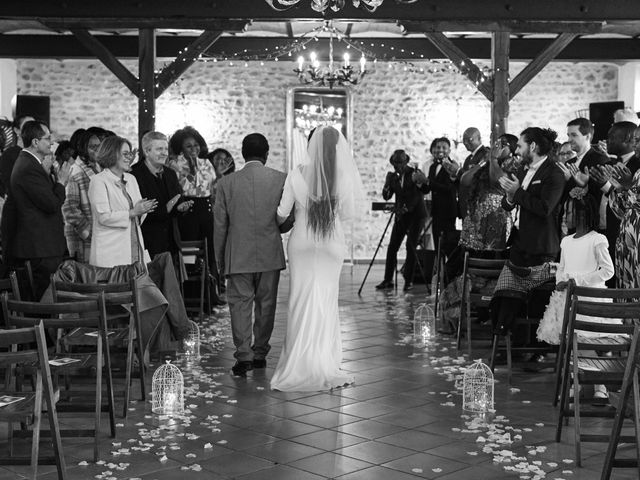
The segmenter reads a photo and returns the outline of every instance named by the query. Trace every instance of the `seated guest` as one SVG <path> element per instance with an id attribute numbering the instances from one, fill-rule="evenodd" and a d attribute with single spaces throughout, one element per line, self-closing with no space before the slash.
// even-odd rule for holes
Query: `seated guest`
<path id="1" fill-rule="evenodd" d="M 57 173 L 58 181 L 66 187 L 70 173 L 71 167 L 73 163 L 72 157 L 74 152 L 69 141 L 61 141 L 59 144 L 54 154 L 55 156 L 55 160 L 54 167 Z"/>
<path id="2" fill-rule="evenodd" d="M 209 258 L 209 270 L 214 279 L 212 291 L 212 304 L 223 304 L 218 295 L 218 275 L 213 246 L 213 209 L 211 200 L 213 192 L 213 185 L 216 178 L 216 174 L 213 165 L 206 159 L 207 148 L 203 138 L 197 130 L 192 127 L 186 127 L 175 132 L 170 139 L 169 146 L 171 158 L 168 165 L 177 172 L 179 184 L 182 188 L 184 199 L 192 202 L 190 208 L 179 217 L 179 228 L 182 240 L 206 240 Z"/>
<path id="3" fill-rule="evenodd" d="M 414 270 L 416 262 L 415 250 L 426 216 L 426 208 L 423 196 L 426 190 L 427 177 L 419 170 L 409 166 L 410 156 L 403 150 L 396 150 L 390 158 L 390 162 L 394 169 L 393 173 L 388 171 L 382 193 L 384 199 L 388 200 L 395 195 L 395 219 L 387 251 L 384 280 L 375 287 L 380 290 L 394 288 L 393 278 L 397 264 L 397 253 L 403 240 L 407 236 L 406 247 L 406 259 L 403 274 L 405 280 L 404 291 L 410 290 L 413 285 Z"/>
<path id="4" fill-rule="evenodd" d="M 136 178 L 127 172 L 134 157 L 129 140 L 116 136 L 104 138 L 97 153 L 97 162 L 104 170 L 92 178 L 89 187 L 89 201 L 91 205 L 93 221 L 90 264 L 102 267 L 110 267 L 138 262 L 146 264 L 144 243 L 139 223 L 157 207 L 157 200 L 142 199 Z"/>
<path id="5" fill-rule="evenodd" d="M 66 189 L 66 198 L 62 208 L 65 224 L 65 236 L 69 253 L 71 257 L 82 263 L 88 263 L 91 249 L 92 215 L 88 192 L 91 178 L 100 171 L 96 161 L 96 155 L 101 142 L 95 134 L 84 131 L 78 140 L 78 157 L 71 169 Z"/>
<path id="6" fill-rule="evenodd" d="M 148 132 L 142 137 L 141 146 L 144 153 L 144 161 L 138 162 L 132 167 L 131 172 L 137 180 L 142 196 L 150 200 L 156 200 L 159 205 L 157 209 L 149 213 L 141 227 L 145 244 L 152 258 L 159 253 L 164 252 L 177 253 L 177 248 L 173 236 L 173 219 L 177 212 L 185 212 L 191 207 L 192 201 L 182 199 L 182 190 L 179 184 L 176 172 L 170 168 L 165 168 L 165 162 L 168 156 L 168 144 L 167 137 L 159 132 Z"/>

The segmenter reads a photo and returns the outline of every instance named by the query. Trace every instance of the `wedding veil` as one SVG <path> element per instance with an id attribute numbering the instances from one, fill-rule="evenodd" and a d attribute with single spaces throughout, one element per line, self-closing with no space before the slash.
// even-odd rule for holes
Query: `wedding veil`
<path id="1" fill-rule="evenodd" d="M 360 214 L 364 213 L 364 203 L 365 197 L 363 183 L 346 139 L 337 129 L 329 126 L 321 126 L 316 129 L 312 136 L 308 145 L 308 161 L 301 167 L 302 175 L 308 188 L 307 208 L 308 226 L 316 236 L 323 237 L 331 236 L 335 227 L 336 214 L 342 221 L 354 218 Z"/>

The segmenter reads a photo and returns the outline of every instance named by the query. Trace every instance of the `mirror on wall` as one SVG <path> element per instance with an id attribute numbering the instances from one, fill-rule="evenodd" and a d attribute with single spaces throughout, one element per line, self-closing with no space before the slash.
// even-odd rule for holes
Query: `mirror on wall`
<path id="1" fill-rule="evenodd" d="M 340 130 L 349 141 L 352 135 L 352 119 L 351 96 L 349 90 L 345 88 L 319 88 L 295 87 L 288 90 L 286 103 L 287 143 L 287 165 L 289 171 L 300 163 L 306 153 L 307 139 L 309 134 L 313 128 L 323 125 L 331 125 Z"/>

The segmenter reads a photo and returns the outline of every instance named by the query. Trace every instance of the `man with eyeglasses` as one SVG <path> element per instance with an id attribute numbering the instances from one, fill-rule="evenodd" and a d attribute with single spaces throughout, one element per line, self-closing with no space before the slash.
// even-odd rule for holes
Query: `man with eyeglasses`
<path id="1" fill-rule="evenodd" d="M 9 241 L 10 253 L 17 265 L 23 264 L 28 259 L 31 263 L 34 280 L 35 300 L 39 300 L 49 284 L 50 275 L 56 271 L 62 260 L 65 249 L 65 241 L 61 208 L 65 198 L 65 189 L 50 172 L 53 159 L 51 152 L 52 138 L 47 124 L 36 121 L 28 121 L 23 127 L 21 133 L 24 147 L 17 159 L 11 176 L 9 196 L 5 208 L 10 205 L 15 213 L 15 226 L 12 237 Z"/>
<path id="2" fill-rule="evenodd" d="M 567 141 L 567 142 L 562 143 L 558 153 L 558 161 L 563 164 L 577 158 L 577 153 L 573 150 L 571 146 L 571 142 Z"/>

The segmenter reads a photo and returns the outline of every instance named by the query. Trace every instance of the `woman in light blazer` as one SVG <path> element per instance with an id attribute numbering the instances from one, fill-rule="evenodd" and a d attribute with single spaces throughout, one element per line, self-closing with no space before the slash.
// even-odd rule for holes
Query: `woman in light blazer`
<path id="1" fill-rule="evenodd" d="M 157 204 L 156 200 L 143 200 L 135 177 L 127 172 L 135 155 L 132 151 L 130 142 L 122 137 L 114 136 L 103 139 L 97 154 L 97 162 L 104 170 L 92 178 L 89 187 L 89 197 L 91 206 L 93 221 L 91 250 L 89 264 L 101 267 L 112 267 L 118 265 L 130 264 L 139 261 L 145 266 L 150 260 L 146 252 L 140 226 L 146 215 L 155 209 Z"/>

